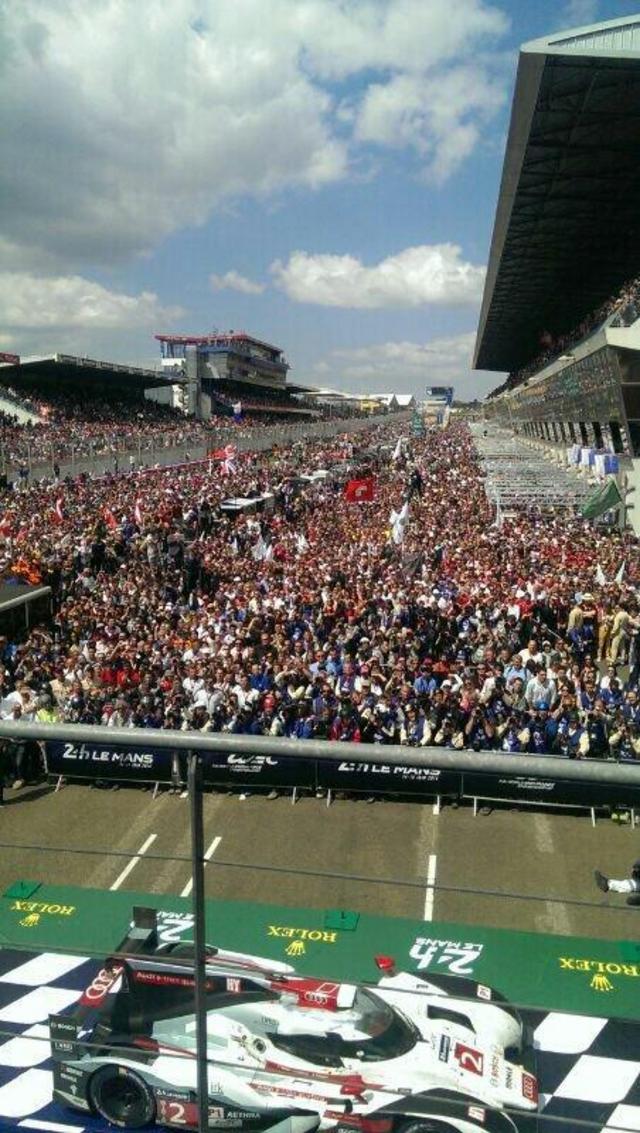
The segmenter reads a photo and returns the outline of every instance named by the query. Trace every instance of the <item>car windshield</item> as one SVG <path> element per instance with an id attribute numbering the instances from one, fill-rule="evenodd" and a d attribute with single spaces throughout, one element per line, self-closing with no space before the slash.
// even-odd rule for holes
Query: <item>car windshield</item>
<path id="1" fill-rule="evenodd" d="M 396 1058 L 412 1049 L 419 1038 L 419 1033 L 411 1023 L 368 989 L 358 988 L 351 1007 L 333 1012 L 325 1030 L 314 1033 L 303 1032 L 292 1034 L 272 1033 L 268 1036 L 276 1046 L 303 1059 L 326 1065 L 340 1065 L 343 1060 L 356 1058 L 363 1061 L 378 1061 Z M 315 1012 L 309 1019 L 318 1022 L 318 1016 Z"/>

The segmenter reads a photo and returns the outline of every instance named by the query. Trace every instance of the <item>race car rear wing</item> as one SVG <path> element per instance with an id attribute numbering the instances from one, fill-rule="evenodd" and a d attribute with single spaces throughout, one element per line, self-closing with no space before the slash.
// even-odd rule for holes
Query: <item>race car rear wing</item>
<path id="1" fill-rule="evenodd" d="M 157 909 L 143 906 L 133 906 L 131 923 L 126 935 L 109 958 L 108 964 L 117 963 L 118 959 L 139 955 L 154 956 L 158 947 L 158 936 Z"/>

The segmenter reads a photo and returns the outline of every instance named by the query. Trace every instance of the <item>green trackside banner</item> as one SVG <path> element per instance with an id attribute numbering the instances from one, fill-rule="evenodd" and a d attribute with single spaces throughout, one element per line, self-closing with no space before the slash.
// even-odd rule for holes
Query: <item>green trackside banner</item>
<path id="1" fill-rule="evenodd" d="M 208 942 L 223 947 L 292 964 L 300 974 L 344 980 L 377 980 L 376 954 L 393 956 L 399 968 L 424 975 L 442 973 L 472 978 L 495 988 L 515 1003 L 535 1008 L 640 1020 L 640 952 L 633 913 L 628 915 L 630 940 L 610 940 L 523 932 L 445 922 L 429 922 L 352 912 L 209 900 L 206 907 Z M 157 908 L 159 937 L 164 943 L 193 939 L 193 919 L 190 901 L 173 896 L 52 886 L 35 881 L 18 881 L 0 895 L 0 946 L 40 952 L 52 949 L 81 951 L 100 960 L 109 954 L 127 934 L 134 904 Z"/>
<path id="2" fill-rule="evenodd" d="M 414 436 L 419 437 L 424 437 L 425 433 L 425 429 L 424 422 L 421 416 L 418 412 L 414 412 L 411 422 L 412 431 Z"/>
<path id="3" fill-rule="evenodd" d="M 581 510 L 582 517 L 586 519 L 592 519 L 597 517 L 609 510 L 616 507 L 623 501 L 615 479 L 610 478 L 602 485 L 597 488 L 587 500 Z"/>

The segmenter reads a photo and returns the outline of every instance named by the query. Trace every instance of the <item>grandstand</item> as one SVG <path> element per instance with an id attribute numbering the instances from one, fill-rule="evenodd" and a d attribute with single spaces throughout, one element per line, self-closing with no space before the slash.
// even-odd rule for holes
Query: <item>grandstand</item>
<path id="1" fill-rule="evenodd" d="M 628 17 L 562 33 L 528 43 L 521 50 L 474 359 L 475 368 L 509 373 L 487 402 L 484 416 L 561 453 L 572 447 L 616 454 L 628 495 L 627 520 L 640 532 L 640 507 L 633 502 L 640 485 L 640 324 L 636 279 L 640 271 L 640 115 L 640 18 Z"/>

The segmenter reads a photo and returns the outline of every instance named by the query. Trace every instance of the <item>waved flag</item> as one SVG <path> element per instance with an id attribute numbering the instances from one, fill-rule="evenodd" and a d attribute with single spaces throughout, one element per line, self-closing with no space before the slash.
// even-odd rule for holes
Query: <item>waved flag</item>
<path id="1" fill-rule="evenodd" d="M 347 482 L 344 491 L 344 497 L 349 502 L 371 502 L 374 498 L 374 480 L 372 476 L 364 479 L 353 479 Z"/>
<path id="2" fill-rule="evenodd" d="M 391 530 L 391 535 L 393 542 L 397 545 L 401 545 L 404 539 L 405 530 L 409 514 L 409 504 L 406 500 L 399 513 L 392 511 L 390 518 Z"/>

